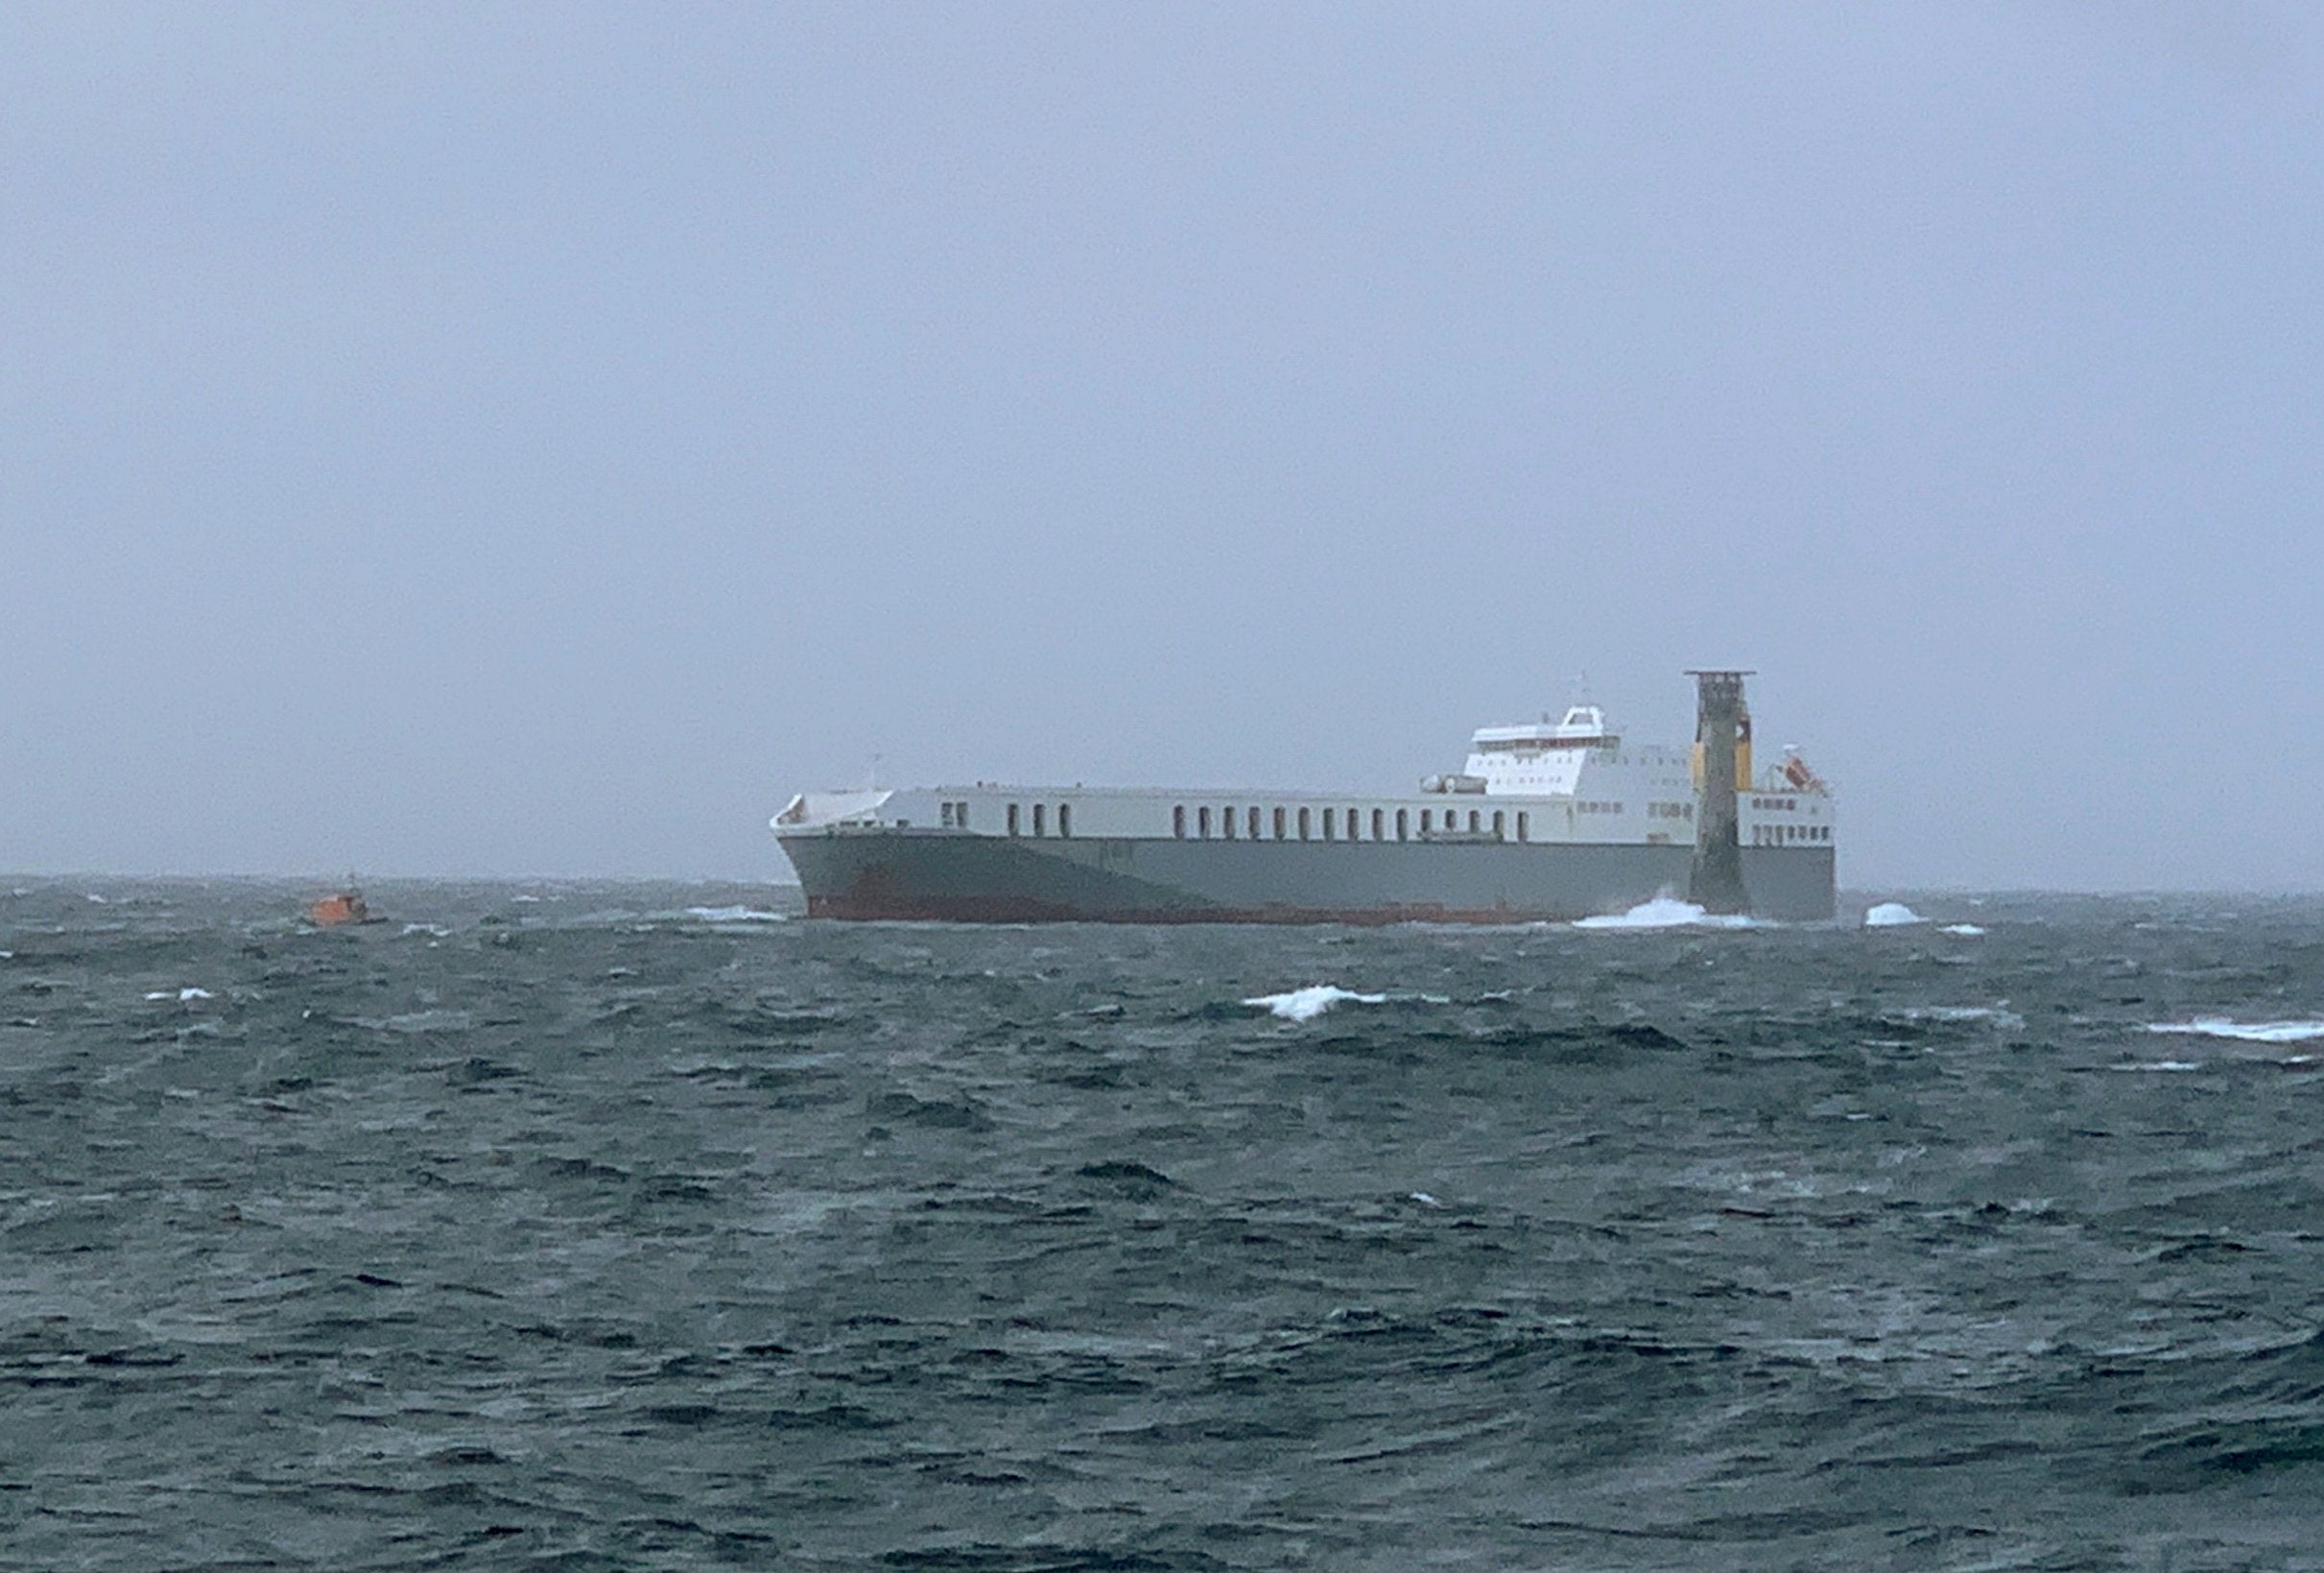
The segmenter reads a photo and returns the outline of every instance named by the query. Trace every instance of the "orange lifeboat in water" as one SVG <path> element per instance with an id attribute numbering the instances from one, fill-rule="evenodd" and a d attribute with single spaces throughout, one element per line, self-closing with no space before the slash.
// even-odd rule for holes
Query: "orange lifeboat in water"
<path id="1" fill-rule="evenodd" d="M 308 918 L 319 927 L 331 927 L 353 923 L 363 923 L 370 920 L 367 905 L 359 891 L 349 889 L 313 901 L 307 910 Z"/>

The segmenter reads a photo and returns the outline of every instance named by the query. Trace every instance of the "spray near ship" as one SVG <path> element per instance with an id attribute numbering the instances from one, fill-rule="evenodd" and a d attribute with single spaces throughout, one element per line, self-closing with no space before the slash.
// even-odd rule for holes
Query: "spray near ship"
<path id="1" fill-rule="evenodd" d="M 770 823 L 799 877 L 811 918 L 904 920 L 1348 923 L 1564 921 L 1624 911 L 1659 896 L 1683 895 L 1711 912 L 1790 920 L 1823 920 L 1834 914 L 1837 826 L 1835 794 L 1793 749 L 1755 775 L 1743 670 L 1696 671 L 1697 728 L 1691 749 L 1630 742 L 1595 703 L 1573 704 L 1559 720 L 1478 729 L 1461 771 L 1429 776 L 1409 796 L 1242 790 L 976 785 L 796 794 Z"/>

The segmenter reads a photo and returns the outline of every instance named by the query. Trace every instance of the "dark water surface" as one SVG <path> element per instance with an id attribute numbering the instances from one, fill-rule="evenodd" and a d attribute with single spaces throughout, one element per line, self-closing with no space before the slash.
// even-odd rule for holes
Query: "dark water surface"
<path id="1" fill-rule="evenodd" d="M 12 1568 L 767 1567 L 960 1569 L 2324 1568 L 2324 903 L 2217 899 L 1929 898 L 1937 925 L 1707 931 L 955 928 L 761 921 L 764 890 L 381 886 L 382 926 L 302 933 L 288 887 L 22 881 L 0 887 L 0 1564 Z M 1240 1002 L 1322 983 L 1370 995 L 1294 1022 Z"/>

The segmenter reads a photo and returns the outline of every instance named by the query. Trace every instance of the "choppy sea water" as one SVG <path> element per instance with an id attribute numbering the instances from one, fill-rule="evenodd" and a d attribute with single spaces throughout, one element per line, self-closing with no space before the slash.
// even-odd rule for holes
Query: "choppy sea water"
<path id="1" fill-rule="evenodd" d="M 386 924 L 311 933 L 286 885 L 19 881 L 0 893 L 0 1566 L 14 1568 L 889 1568 L 981 1570 L 1331 1568 L 2313 1568 L 2324 1559 L 2324 902 L 1929 896 L 1925 923 L 1734 929 L 961 928 L 778 921 L 765 889 L 396 885 L 369 893 Z"/>

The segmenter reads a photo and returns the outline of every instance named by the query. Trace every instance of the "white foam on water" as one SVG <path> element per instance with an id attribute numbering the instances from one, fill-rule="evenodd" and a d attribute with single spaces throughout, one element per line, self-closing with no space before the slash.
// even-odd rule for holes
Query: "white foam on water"
<path id="1" fill-rule="evenodd" d="M 1944 926 L 1940 932 L 1950 935 L 1968 937 L 1982 937 L 1988 932 L 1985 928 L 1970 923 L 1957 923 Z"/>
<path id="2" fill-rule="evenodd" d="M 1387 1002 L 1387 994 L 1364 994 L 1330 985 L 1312 985 L 1284 993 L 1248 998 L 1240 1002 L 1246 1007 L 1268 1010 L 1280 1018 L 1296 1022 L 1310 1021 L 1340 1002 L 1378 1004 Z"/>
<path id="3" fill-rule="evenodd" d="M 1409 1200 L 1416 1204 L 1433 1208 L 1440 1207 L 1442 1204 L 1435 1197 L 1429 1193 L 1419 1191 L 1415 1191 L 1409 1194 Z"/>
<path id="4" fill-rule="evenodd" d="M 353 1024 L 371 1030 L 412 1034 L 465 1031 L 473 1025 L 471 1013 L 462 1011 L 434 1009 L 382 1017 L 352 1017 Z"/>
<path id="5" fill-rule="evenodd" d="M 144 997 L 150 1001 L 162 1001 L 174 999 L 183 1004 L 215 997 L 211 991 L 196 987 L 189 986 L 174 990 L 159 990 L 148 992 Z"/>
<path id="6" fill-rule="evenodd" d="M 1916 925 L 1926 921 L 1921 916 L 1903 903 L 1885 902 L 1874 905 L 1865 913 L 1864 925 L 1868 927 L 1880 927 Z"/>
<path id="7" fill-rule="evenodd" d="M 1668 895 L 1659 895 L 1622 914 L 1597 916 L 1577 920 L 1572 927 L 1592 930 L 1644 930 L 1687 927 L 1738 928 L 1755 926 L 1756 920 L 1745 915 L 1711 916 L 1701 906 Z"/>
<path id="8" fill-rule="evenodd" d="M 1905 1020 L 1955 1023 L 1989 1022 L 2006 1028 L 2021 1028 L 2025 1024 L 2021 1015 L 2004 1006 L 1988 1007 L 1928 1007 L 1909 1008 L 1898 1013 L 1898 1016 Z"/>
<path id="9" fill-rule="evenodd" d="M 2261 1043 L 2289 1043 L 2324 1038 L 2324 1020 L 2286 1020 L 2241 1023 L 2223 1017 L 2203 1017 L 2184 1022 L 2148 1024 L 2146 1030 L 2152 1034 L 2206 1037 Z"/>
<path id="10" fill-rule="evenodd" d="M 686 909 L 686 915 L 699 920 L 715 923 L 778 922 L 787 921 L 787 915 L 736 905 L 722 907 L 693 907 Z"/>
<path id="11" fill-rule="evenodd" d="M 2110 1070 L 2126 1073 L 2170 1073 L 2194 1071 L 2202 1068 L 2198 1062 L 2174 1061 L 2122 1063 L 2110 1066 Z"/>

